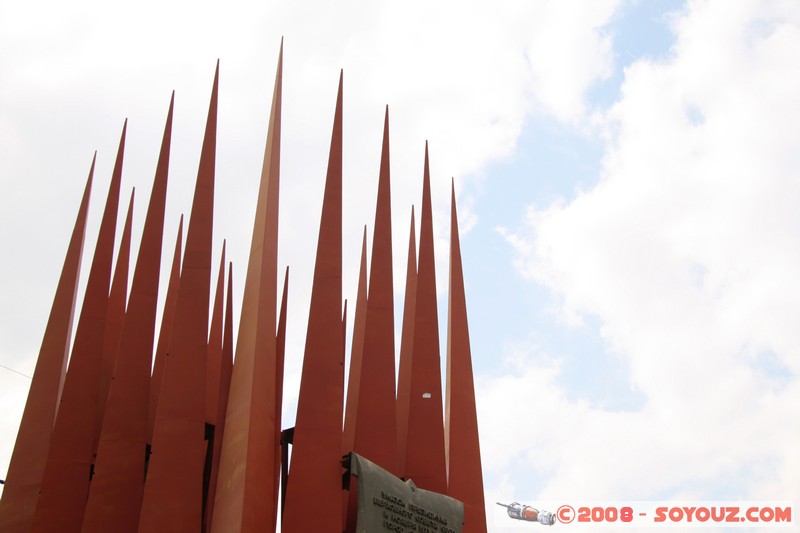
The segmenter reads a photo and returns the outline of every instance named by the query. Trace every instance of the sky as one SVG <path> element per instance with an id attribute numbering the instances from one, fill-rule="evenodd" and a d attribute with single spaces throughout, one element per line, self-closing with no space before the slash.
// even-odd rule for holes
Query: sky
<path id="1" fill-rule="evenodd" d="M 234 267 L 234 299 L 240 302 L 278 51 L 285 38 L 279 266 L 291 266 L 284 420 L 294 419 L 323 184 L 339 73 L 344 70 L 344 295 L 354 299 L 363 225 L 371 238 L 384 108 L 389 105 L 396 323 L 400 323 L 411 206 L 420 209 L 424 142 L 429 141 L 441 325 L 445 326 L 450 179 L 456 186 L 490 532 L 505 531 L 510 524 L 495 513 L 494 502 L 685 500 L 772 501 L 800 503 L 800 281 L 800 154 L 796 146 L 800 104 L 800 4 L 788 1 L 682 1 L 335 2 L 170 2 L 146 0 L 119 6 L 93 0 L 25 2 L 0 1 L 0 271 L 0 477 L 4 477 L 72 225 L 94 150 L 98 156 L 85 250 L 90 258 L 123 122 L 129 119 L 122 199 L 135 187 L 134 254 L 138 243 L 170 95 L 177 92 L 162 268 L 167 272 L 180 214 L 189 212 L 215 63 L 221 61 L 213 265 L 217 263 L 224 238 Z"/>

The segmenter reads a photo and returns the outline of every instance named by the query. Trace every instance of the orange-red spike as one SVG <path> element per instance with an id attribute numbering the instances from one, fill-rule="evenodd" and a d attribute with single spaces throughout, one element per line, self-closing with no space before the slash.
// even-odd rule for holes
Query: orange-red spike
<path id="1" fill-rule="evenodd" d="M 404 300 L 404 307 L 398 375 L 397 402 L 397 441 L 398 475 L 403 478 L 405 470 L 406 448 L 408 432 L 408 425 L 413 343 L 417 272 L 417 270 L 414 209 L 412 205 L 406 277 L 406 284 Z"/>
<path id="2" fill-rule="evenodd" d="M 208 344 L 206 376 L 206 384 L 205 417 L 206 423 L 214 426 L 213 440 L 210 444 L 212 451 L 212 461 L 205 501 L 204 522 L 206 529 L 210 527 L 214 504 L 213 498 L 216 488 L 222 433 L 221 421 L 224 420 L 224 409 L 227 403 L 227 390 L 222 391 L 228 387 L 230 383 L 223 383 L 223 323 L 225 260 L 226 241 L 223 245 L 212 313 Z M 225 406 L 221 405 L 224 393 Z"/>
<path id="3" fill-rule="evenodd" d="M 287 488 L 282 528 L 287 533 L 341 531 L 342 523 L 341 486 L 341 455 L 344 367 L 344 337 L 341 314 L 342 287 L 342 79 L 340 75 L 339 85 L 323 203 L 311 299 L 290 472 Z M 311 501 L 315 507 L 310 513 L 308 506 Z"/>
<path id="4" fill-rule="evenodd" d="M 357 420 L 356 415 L 358 407 L 359 390 L 361 383 L 361 374 L 367 301 L 367 231 L 365 226 L 363 233 L 359 273 L 351 350 L 350 365 L 344 424 L 342 453 L 348 453 L 353 450 Z"/>
<path id="5" fill-rule="evenodd" d="M 373 241 L 363 347 L 363 354 L 355 433 L 354 450 L 389 471 L 397 474 L 395 402 L 394 312 L 392 262 L 391 206 L 390 184 L 388 110 L 387 106 L 385 118 Z"/>
<path id="6" fill-rule="evenodd" d="M 131 292 L 113 372 L 96 461 L 95 475 L 92 481 L 83 524 L 83 533 L 100 533 L 110 531 L 117 533 L 136 533 L 142 497 L 148 417 L 150 373 L 155 328 L 165 209 L 174 97 L 170 104 L 131 287 Z"/>
<path id="7" fill-rule="evenodd" d="M 207 358 L 205 416 L 206 422 L 215 426 L 221 416 L 218 410 L 222 360 L 223 324 L 224 290 L 225 258 L 226 241 L 223 242 L 214 301 L 212 311 L 208 343 L 208 354 Z"/>
<path id="8" fill-rule="evenodd" d="M 254 532 L 274 528 L 277 520 L 277 506 L 268 499 L 276 493 L 280 470 L 274 470 L 273 459 L 280 444 L 280 430 L 275 420 L 277 259 L 281 120 L 282 44 L 278 62 L 254 226 L 244 290 L 234 366 L 228 403 L 211 531 L 215 533 L 226 532 Z"/>
<path id="9" fill-rule="evenodd" d="M 206 448 L 205 435 L 205 388 L 211 261 L 219 67 L 217 63 L 186 241 L 186 245 L 167 360 L 157 407 L 151 455 L 145 485 L 138 532 L 143 533 L 198 532 L 202 525 L 203 469 Z"/>
<path id="10" fill-rule="evenodd" d="M 445 449 L 448 473 L 448 494 L 464 503 L 464 533 L 483 533 L 487 532 L 478 428 L 467 315 L 454 186 L 451 192 L 451 214 L 450 259 L 447 338 L 447 361 L 445 427 Z"/>
<path id="11" fill-rule="evenodd" d="M 430 184 L 427 143 L 426 143 L 420 235 L 419 260 L 415 304 L 415 315 L 409 401 L 409 415 L 405 469 L 405 477 L 413 479 L 417 486 L 440 493 L 446 493 L 447 485 L 444 449 L 443 419 L 437 306 Z"/>
<path id="12" fill-rule="evenodd" d="M 276 379 L 275 402 L 275 425 L 277 429 L 281 429 L 282 413 L 283 383 L 284 372 L 285 350 L 286 327 L 288 300 L 289 266 L 286 267 L 276 339 Z M 281 472 L 281 450 L 280 446 L 275 446 L 274 467 L 276 472 Z M 279 484 L 274 484 L 273 503 L 277 509 L 279 494 Z"/>
<path id="13" fill-rule="evenodd" d="M 33 524 L 31 531 L 38 532 L 61 531 L 69 533 L 80 530 L 88 492 L 91 466 L 93 462 L 93 445 L 103 343 L 105 329 L 122 168 L 127 120 L 122 134 L 93 258 L 77 330 L 49 450 Z"/>
<path id="14" fill-rule="evenodd" d="M 125 223 L 122 235 L 115 269 L 111 284 L 111 290 L 109 295 L 105 334 L 103 344 L 100 380 L 97 404 L 97 412 L 95 424 L 95 436 L 93 446 L 93 453 L 96 457 L 107 401 L 123 327 L 127 300 L 132 218 L 135 192 L 135 188 L 131 194 Z"/>
<path id="15" fill-rule="evenodd" d="M 148 424 L 147 443 L 152 443 L 156 412 L 167 355 L 177 299 L 178 287 L 179 287 L 182 252 L 183 224 L 183 215 L 181 215 L 179 223 L 166 295 L 163 309 L 159 335 L 156 346 L 149 393 Z"/>
<path id="16" fill-rule="evenodd" d="M 31 526 L 50 444 L 50 439 L 61 394 L 70 342 L 90 194 L 96 158 L 96 153 L 93 158 L 52 305 L 11 459 L 0 505 L 0 531 L 11 533 L 27 533 Z"/>

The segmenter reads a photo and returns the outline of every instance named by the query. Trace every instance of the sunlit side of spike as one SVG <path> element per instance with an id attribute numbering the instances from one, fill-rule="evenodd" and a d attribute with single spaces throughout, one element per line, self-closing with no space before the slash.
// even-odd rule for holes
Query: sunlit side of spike
<path id="1" fill-rule="evenodd" d="M 356 415 L 358 406 L 359 390 L 361 383 L 361 374 L 367 301 L 367 231 L 365 226 L 363 234 L 359 273 L 351 348 L 351 352 L 343 435 L 343 454 L 353 451 L 357 420 Z"/>
<path id="2" fill-rule="evenodd" d="M 48 451 L 65 372 L 71 334 L 84 239 L 87 214 L 96 156 L 93 158 L 52 305 L 14 448 L 11 458 L 0 504 L 0 530 L 9 533 L 27 533 L 31 526 Z"/>
<path id="3" fill-rule="evenodd" d="M 137 529 L 142 497 L 146 450 L 150 376 L 159 284 L 174 98 L 174 94 L 170 104 L 134 272 L 128 304 L 113 372 L 96 460 L 95 475 L 92 480 L 83 526 L 82 533 L 134 533 Z"/>
<path id="4" fill-rule="evenodd" d="M 487 529 L 478 428 L 465 295 L 454 187 L 451 192 L 451 214 L 450 259 L 447 336 L 447 361 L 445 427 L 445 448 L 448 476 L 448 494 L 464 503 L 464 533 L 486 533 Z"/>
<path id="5" fill-rule="evenodd" d="M 130 254 L 131 228 L 135 190 L 131 194 L 130 201 L 113 276 L 109 295 L 105 334 L 103 344 L 101 371 L 97 405 L 97 416 L 95 424 L 95 437 L 93 445 L 93 452 L 96 456 L 104 416 L 117 353 L 119 349 L 122 330 L 125 318 L 125 312 L 127 301 Z"/>
<path id="6" fill-rule="evenodd" d="M 397 402 L 396 408 L 397 416 L 397 441 L 398 475 L 404 478 L 408 426 L 413 342 L 417 273 L 417 269 L 414 210 L 412 205 L 405 291 L 398 375 Z"/>
<path id="7" fill-rule="evenodd" d="M 224 413 L 221 409 L 222 388 L 226 385 L 222 384 L 223 364 L 223 324 L 225 259 L 226 242 L 223 241 L 220 263 L 212 312 L 208 344 L 208 350 L 206 372 L 206 383 L 205 418 L 206 422 L 214 427 L 213 439 L 211 443 L 212 449 L 212 459 L 207 491 L 205 498 L 204 523 L 210 529 L 211 518 L 213 514 L 214 496 L 216 485 L 222 436 L 222 429 L 219 422 L 224 418 Z M 224 398 L 227 404 L 227 390 Z"/>
<path id="8" fill-rule="evenodd" d="M 275 424 L 277 259 L 281 120 L 282 44 L 278 62 L 271 110 L 242 305 L 232 378 L 226 416 L 226 428 L 223 440 L 211 531 L 215 533 L 273 530 L 277 520 L 277 506 L 269 500 L 277 491 L 279 471 L 274 470 L 273 460 L 280 440 L 280 428 Z"/>
<path id="9" fill-rule="evenodd" d="M 57 531 L 67 533 L 80 531 L 88 493 L 95 432 L 96 411 L 111 272 L 125 143 L 126 121 L 122 134 L 106 201 L 71 356 L 53 432 L 32 528 L 33 532 Z"/>
<path id="10" fill-rule="evenodd" d="M 161 323 L 155 353 L 149 392 L 148 425 L 147 442 L 152 444 L 153 432 L 155 421 L 155 417 L 167 355 L 177 299 L 178 287 L 179 287 L 182 252 L 183 226 L 183 215 L 181 215 L 178 229 L 172 263 L 162 315 Z"/>
<path id="11" fill-rule="evenodd" d="M 138 532 L 143 533 L 200 532 L 202 521 L 203 477 L 205 451 L 205 389 L 210 282 L 215 170 L 219 63 L 217 63 L 186 240 L 186 245 L 168 353 L 156 413 L 152 449 L 144 491 Z"/>
<path id="12" fill-rule="evenodd" d="M 395 399 L 394 301 L 393 295 L 391 211 L 388 106 L 385 117 L 373 240 L 363 346 L 363 354 L 355 433 L 354 450 L 392 473 L 397 473 Z"/>
<path id="13" fill-rule="evenodd" d="M 285 533 L 318 532 L 339 532 L 342 526 L 341 483 L 341 453 L 344 370 L 344 336 L 341 317 L 342 283 L 342 76 L 339 85 L 323 203 L 300 388 L 289 479 L 287 487 L 282 529 Z M 308 506 L 311 501 L 315 507 L 310 513 Z"/>
<path id="14" fill-rule="evenodd" d="M 441 493 L 446 493 L 447 485 L 444 449 L 443 418 L 436 287 L 435 280 L 435 261 L 433 239 L 431 196 L 427 145 L 426 144 L 420 234 L 420 242 L 415 307 L 415 314 L 409 402 L 409 417 L 406 452 L 405 477 L 413 479 L 419 487 Z"/>

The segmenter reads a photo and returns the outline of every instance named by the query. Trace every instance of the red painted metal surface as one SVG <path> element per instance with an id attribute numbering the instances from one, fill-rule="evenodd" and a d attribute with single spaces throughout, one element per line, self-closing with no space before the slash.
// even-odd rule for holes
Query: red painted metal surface
<path id="1" fill-rule="evenodd" d="M 246 278 L 226 418 L 211 531 L 215 533 L 252 532 L 273 528 L 277 521 L 277 507 L 270 503 L 277 492 L 280 470 L 274 469 L 274 456 L 279 453 L 280 431 L 276 419 L 276 352 L 277 254 L 280 164 L 282 57 L 282 44 L 278 62 Z"/>
<path id="2" fill-rule="evenodd" d="M 398 374 L 398 381 L 396 405 L 398 476 L 403 477 L 405 472 L 407 436 L 408 430 L 412 356 L 416 290 L 417 269 L 414 210 L 412 205 L 408 252 L 404 306 Z"/>
<path id="3" fill-rule="evenodd" d="M 82 531 L 86 533 L 97 532 L 134 533 L 137 529 L 142 500 L 149 401 L 150 373 L 156 317 L 166 199 L 174 98 L 170 102 L 158 161 L 144 225 L 131 287 L 131 291 L 110 387 L 96 461 L 95 474 L 91 484 Z"/>
<path id="4" fill-rule="evenodd" d="M 221 422 L 224 421 L 228 391 L 230 383 L 223 383 L 223 336 L 224 322 L 225 258 L 226 242 L 223 241 L 220 263 L 212 312 L 208 344 L 208 351 L 206 371 L 206 387 L 205 416 L 206 422 L 214 427 L 213 439 L 211 443 L 212 459 L 207 491 L 205 497 L 204 526 L 209 529 L 212 519 L 218 471 L 221 444 L 223 436 L 223 428 Z"/>
<path id="5" fill-rule="evenodd" d="M 93 444 L 93 453 L 96 457 L 105 412 L 116 359 L 119 348 L 125 317 L 128 294 L 131 230 L 135 188 L 131 194 L 123 232 L 120 244 L 109 296 L 105 331 L 103 343 L 101 367 L 97 404 L 97 412 L 95 424 L 95 436 Z"/>
<path id="6" fill-rule="evenodd" d="M 419 259 L 416 289 L 413 343 L 409 397 L 409 408 L 405 468 L 404 477 L 413 479 L 418 487 L 446 494 L 447 486 L 444 447 L 443 420 L 436 284 L 429 168 L 427 144 L 426 143 L 421 217 Z"/>
<path id="7" fill-rule="evenodd" d="M 341 316 L 342 284 L 342 78 L 340 74 L 338 92 L 320 226 L 297 414 L 282 528 L 284 533 L 327 532 L 339 532 L 342 526 L 341 483 L 342 468 L 341 463 L 344 366 L 344 335 Z M 309 506 L 312 502 L 315 509 L 310 513 Z"/>
<path id="8" fill-rule="evenodd" d="M 64 379 L 70 342 L 90 194 L 96 157 L 96 153 L 91 165 L 55 294 L 9 466 L 0 506 L 0 531 L 11 533 L 27 533 L 31 526 L 50 444 L 50 440 Z"/>
<path id="9" fill-rule="evenodd" d="M 167 291 L 163 308 L 162 317 L 154 358 L 149 395 L 147 444 L 152 443 L 156 412 L 167 355 L 177 299 L 178 288 L 180 281 L 180 274 L 182 254 L 183 222 L 183 215 L 181 215 L 179 223 Z"/>
<path id="10" fill-rule="evenodd" d="M 483 533 L 487 532 L 480 449 L 466 304 L 454 186 L 451 192 L 451 217 L 447 336 L 447 361 L 445 427 L 445 448 L 448 472 L 448 494 L 464 503 L 464 533 Z"/>
<path id="11" fill-rule="evenodd" d="M 285 354 L 286 326 L 287 320 L 288 299 L 289 267 L 287 266 L 285 273 L 283 289 L 276 339 L 276 379 L 275 402 L 275 428 L 281 428 L 282 412 L 283 385 Z M 281 449 L 280 444 L 275 447 L 274 464 L 275 472 L 280 474 L 281 470 Z M 274 483 L 273 504 L 276 510 L 278 509 L 279 501 L 279 483 Z"/>
<path id="12" fill-rule="evenodd" d="M 36 532 L 62 531 L 67 533 L 80 531 L 88 493 L 90 469 L 93 460 L 93 445 L 103 343 L 105 329 L 122 168 L 126 127 L 124 125 L 98 236 L 72 351 L 40 489 L 40 493 L 31 531 Z"/>
<path id="13" fill-rule="evenodd" d="M 200 532 L 202 521 L 203 477 L 206 450 L 205 433 L 205 389 L 210 282 L 215 170 L 219 64 L 217 64 L 187 234 L 185 251 L 168 353 L 156 413 L 152 448 L 144 491 L 138 532 L 143 533 Z"/>
<path id="14" fill-rule="evenodd" d="M 359 391 L 362 379 L 361 375 L 367 306 L 367 231 L 365 227 L 363 232 L 359 273 L 357 288 L 350 362 L 343 434 L 342 453 L 346 454 L 354 450 L 354 444 L 356 428 Z"/>
<path id="15" fill-rule="evenodd" d="M 391 210 L 388 106 L 385 116 L 374 229 L 364 336 L 360 391 L 358 402 L 354 444 L 354 451 L 393 473 L 397 474 L 396 429 L 394 314 L 392 256 Z"/>

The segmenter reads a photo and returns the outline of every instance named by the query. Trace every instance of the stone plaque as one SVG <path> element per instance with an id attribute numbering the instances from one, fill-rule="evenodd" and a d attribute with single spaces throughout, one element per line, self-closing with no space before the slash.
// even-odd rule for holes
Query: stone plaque
<path id="1" fill-rule="evenodd" d="M 351 475 L 357 476 L 358 490 L 358 508 L 356 533 L 367 533 L 390 532 L 397 533 L 461 533 L 464 513 L 462 502 L 445 495 L 417 488 L 411 480 L 403 481 L 372 462 L 352 452 L 351 457 Z"/>

